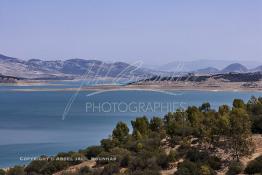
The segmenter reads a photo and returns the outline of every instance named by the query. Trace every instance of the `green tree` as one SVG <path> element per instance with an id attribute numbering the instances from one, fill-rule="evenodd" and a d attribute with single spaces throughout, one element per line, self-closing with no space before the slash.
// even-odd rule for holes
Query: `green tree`
<path id="1" fill-rule="evenodd" d="M 196 129 L 197 131 L 200 128 L 204 117 L 204 114 L 200 111 L 199 110 L 197 107 L 193 106 L 192 107 L 188 107 L 187 111 L 186 111 L 188 115 L 188 119 L 190 122 L 192 127 Z"/>
<path id="2" fill-rule="evenodd" d="M 153 117 L 150 121 L 150 122 L 149 126 L 152 131 L 158 132 L 162 132 L 164 125 L 162 119 L 158 117 Z"/>
<path id="3" fill-rule="evenodd" d="M 116 146 L 117 146 L 117 144 L 116 140 L 109 138 L 107 139 L 103 139 L 100 141 L 101 145 L 105 151 L 108 151 Z"/>
<path id="4" fill-rule="evenodd" d="M 247 110 L 250 115 L 251 115 L 252 123 L 252 132 L 255 133 L 262 133 L 262 100 L 261 96 L 260 98 L 255 98 L 257 97 L 252 96 L 250 100 L 248 101 L 247 106 Z"/>
<path id="5" fill-rule="evenodd" d="M 206 102 L 202 104 L 199 109 L 200 109 L 200 111 L 204 112 L 208 112 L 211 108 L 211 107 L 210 103 Z"/>
<path id="6" fill-rule="evenodd" d="M 243 100 L 241 99 L 234 99 L 233 103 L 233 107 L 236 108 L 240 108 L 244 109 L 246 106 Z"/>
<path id="7" fill-rule="evenodd" d="M 248 155 L 253 151 L 252 142 L 251 123 L 250 118 L 245 109 L 241 108 L 237 108 L 233 109 L 230 115 L 230 126 L 229 139 L 228 139 L 230 147 L 233 151 L 233 157 L 239 160 L 240 156 Z"/>
<path id="8" fill-rule="evenodd" d="M 112 135 L 113 139 L 117 139 L 120 143 L 124 143 L 126 142 L 128 138 L 129 130 L 128 126 L 124 123 L 122 122 L 118 122 L 115 129 L 113 131 Z"/>
<path id="9" fill-rule="evenodd" d="M 131 121 L 132 126 L 133 128 L 133 132 L 138 131 L 139 131 L 139 133 L 143 136 L 144 136 L 148 135 L 149 127 L 149 123 L 148 119 L 144 116 L 144 117 L 135 118 L 137 119 L 135 121 Z"/>
<path id="10" fill-rule="evenodd" d="M 219 111 L 220 115 L 224 115 L 229 113 L 230 111 L 230 109 L 228 105 L 221 105 L 223 106 L 219 106 Z"/>

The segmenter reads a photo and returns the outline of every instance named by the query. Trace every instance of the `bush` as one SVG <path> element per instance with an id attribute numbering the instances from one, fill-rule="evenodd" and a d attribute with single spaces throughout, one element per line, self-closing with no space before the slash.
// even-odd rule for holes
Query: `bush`
<path id="1" fill-rule="evenodd" d="M 253 133 L 257 133 L 262 134 L 262 116 L 255 116 L 251 119 L 253 120 L 252 123 L 252 131 Z"/>
<path id="2" fill-rule="evenodd" d="M 160 167 L 164 169 L 168 168 L 169 164 L 169 160 L 167 155 L 164 153 L 160 153 L 157 157 L 157 163 Z"/>
<path id="3" fill-rule="evenodd" d="M 9 169 L 6 174 L 9 175 L 25 175 L 24 167 L 20 166 L 16 166 L 14 167 Z"/>
<path id="4" fill-rule="evenodd" d="M 243 171 L 243 167 L 242 163 L 237 161 L 234 161 L 230 163 L 229 168 L 227 174 L 228 175 L 234 175 L 239 174 Z"/>
<path id="5" fill-rule="evenodd" d="M 261 173 L 262 175 L 262 156 L 260 156 L 254 160 L 250 161 L 245 169 L 245 173 L 250 174 Z"/>
<path id="6" fill-rule="evenodd" d="M 4 170 L 2 169 L 0 169 L 0 175 L 5 175 L 6 174 Z"/>
<path id="7" fill-rule="evenodd" d="M 157 170 L 146 169 L 142 170 L 137 170 L 133 172 L 132 171 L 132 175 L 160 175 L 160 172 Z"/>
<path id="8" fill-rule="evenodd" d="M 108 152 L 104 151 L 98 155 L 99 159 L 95 162 L 100 165 L 104 165 L 110 163 L 111 162 L 110 158 L 112 157 L 112 154 Z"/>
<path id="9" fill-rule="evenodd" d="M 190 148 L 190 144 L 188 143 L 181 142 L 183 143 L 178 147 L 177 151 L 177 155 L 178 157 L 182 157 L 187 154 L 187 153 Z"/>
<path id="10" fill-rule="evenodd" d="M 142 140 L 142 144 L 144 149 L 153 151 L 159 149 L 161 141 L 160 136 L 159 138 L 156 134 L 155 137 L 153 137 Z"/>
<path id="11" fill-rule="evenodd" d="M 32 161 L 25 169 L 25 170 L 27 173 L 28 174 L 37 173 L 41 173 L 41 171 L 43 168 L 44 167 L 48 164 L 48 161 L 46 160 L 34 160 L 36 161 Z"/>
<path id="12" fill-rule="evenodd" d="M 103 147 L 105 151 L 108 151 L 116 146 L 118 145 L 116 144 L 118 144 L 116 140 L 112 139 L 103 139 L 99 142 L 101 142 L 101 146 Z"/>
<path id="13" fill-rule="evenodd" d="M 173 162 L 177 161 L 177 154 L 175 150 L 171 150 L 168 156 L 168 158 L 169 162 Z"/>
<path id="14" fill-rule="evenodd" d="M 65 161 L 58 161 L 54 160 L 56 161 L 52 161 L 47 164 L 42 170 L 41 173 L 43 174 L 47 174 L 49 175 L 67 168 L 69 165 L 69 163 Z"/>
<path id="15" fill-rule="evenodd" d="M 84 167 L 82 167 L 79 171 L 78 175 L 85 175 L 91 172 L 90 168 L 86 166 Z"/>
<path id="16" fill-rule="evenodd" d="M 148 169 L 149 170 L 159 171 L 160 169 L 160 167 L 158 166 L 156 158 L 153 156 L 146 155 L 149 153 L 144 153 L 142 154 L 141 154 L 131 158 L 130 162 L 128 167 L 131 172 L 132 175 L 134 171 L 135 172 L 140 171 Z"/>
<path id="17" fill-rule="evenodd" d="M 195 175 L 199 174 L 197 172 L 197 165 L 194 163 L 190 161 L 186 160 L 181 163 L 179 163 L 177 168 L 178 168 L 176 172 L 175 171 L 175 175 Z"/>
<path id="18" fill-rule="evenodd" d="M 208 163 L 211 168 L 215 170 L 219 170 L 221 167 L 222 163 L 220 159 L 217 157 L 213 156 L 208 159 Z"/>
<path id="19" fill-rule="evenodd" d="M 200 167 L 199 174 L 202 175 L 214 175 L 215 174 L 213 170 L 214 169 L 212 169 L 207 165 L 203 165 Z"/>
<path id="20" fill-rule="evenodd" d="M 106 165 L 105 166 L 101 174 L 102 175 L 112 175 L 118 173 L 120 169 L 118 164 L 112 163 L 110 163 Z"/>
<path id="21" fill-rule="evenodd" d="M 201 151 L 198 150 L 194 148 L 195 149 L 190 149 L 187 153 L 186 158 L 193 162 L 204 162 L 208 160 L 209 156 L 207 152 Z"/>
<path id="22" fill-rule="evenodd" d="M 84 150 L 81 150 L 78 152 L 82 153 L 89 159 L 96 157 L 103 151 L 103 148 L 100 146 L 91 146 L 89 147 Z"/>
<path id="23" fill-rule="evenodd" d="M 111 149 L 110 153 L 112 153 L 112 156 L 115 157 L 116 157 L 116 161 L 118 162 L 121 167 L 127 167 L 130 160 L 131 153 L 126 149 L 122 148 L 120 148 L 116 147 L 116 148 Z"/>
<path id="24" fill-rule="evenodd" d="M 145 160 L 141 159 L 143 158 L 137 157 L 132 157 L 128 166 L 130 167 L 128 167 L 132 173 L 132 171 L 134 172 L 138 170 L 142 170 L 146 168 L 146 164 Z"/>

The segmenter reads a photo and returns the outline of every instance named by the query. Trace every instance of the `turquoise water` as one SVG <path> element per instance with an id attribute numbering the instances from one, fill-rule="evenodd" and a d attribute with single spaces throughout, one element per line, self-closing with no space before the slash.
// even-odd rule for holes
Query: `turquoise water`
<path id="1" fill-rule="evenodd" d="M 173 91 L 177 95 L 172 95 L 160 92 L 142 91 L 129 91 L 107 92 L 87 97 L 91 92 L 80 92 L 76 97 L 64 121 L 62 115 L 67 104 L 74 92 L 28 92 L 0 91 L 0 167 L 5 167 L 17 164 L 24 164 L 27 163 L 19 160 L 19 156 L 29 156 L 52 155 L 62 151 L 76 150 L 84 148 L 88 146 L 98 144 L 101 139 L 106 137 L 110 134 L 116 123 L 120 120 L 126 122 L 130 125 L 130 121 L 136 117 L 144 115 L 151 117 L 154 115 L 161 116 L 168 111 L 140 112 L 86 112 L 86 103 L 93 103 L 97 104 L 105 102 L 124 102 L 129 103 L 134 102 L 151 103 L 155 102 L 166 103 L 168 102 L 177 104 L 177 108 L 182 102 L 183 106 L 194 105 L 201 105 L 202 102 L 209 101 L 214 109 L 223 104 L 231 105 L 233 98 L 240 98 L 246 101 L 252 96 L 262 96 L 262 92 L 220 92 L 198 91 Z"/>

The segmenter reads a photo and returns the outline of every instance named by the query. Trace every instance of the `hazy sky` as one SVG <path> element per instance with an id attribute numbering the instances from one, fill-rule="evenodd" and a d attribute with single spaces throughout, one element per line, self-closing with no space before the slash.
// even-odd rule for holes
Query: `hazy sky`
<path id="1" fill-rule="evenodd" d="M 47 60 L 76 58 L 110 60 L 129 61 L 142 60 L 147 64 L 156 64 L 179 60 L 212 59 L 257 60 L 262 60 L 262 0 L 103 0 L 36 0 L 0 0 L 0 53 L 25 59 L 38 58 Z"/>

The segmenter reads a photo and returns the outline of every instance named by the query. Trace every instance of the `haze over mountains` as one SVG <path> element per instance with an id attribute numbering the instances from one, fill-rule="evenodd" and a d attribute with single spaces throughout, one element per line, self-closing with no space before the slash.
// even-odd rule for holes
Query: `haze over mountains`
<path id="1" fill-rule="evenodd" d="M 239 63 L 250 69 L 257 67 L 258 65 L 262 65 L 262 62 L 256 61 L 249 61 L 251 60 L 245 61 L 239 61 L 227 59 L 216 60 L 202 59 L 198 59 L 200 60 L 186 61 L 176 61 L 168 63 L 158 66 L 153 66 L 151 67 L 158 70 L 173 71 L 183 71 L 187 72 L 199 70 L 209 68 L 214 68 L 220 70 L 224 69 L 227 66 L 231 64 L 238 63 Z"/>
<path id="2" fill-rule="evenodd" d="M 0 75 L 19 77 L 23 78 L 38 79 L 71 79 L 78 78 L 89 71 L 87 76 L 110 77 L 116 78 L 114 77 L 128 78 L 132 76 L 141 76 L 146 77 L 153 75 L 166 74 L 174 72 L 192 73 L 207 74 L 227 73 L 234 72 L 240 73 L 253 72 L 262 72 L 262 65 L 256 63 L 257 67 L 253 68 L 247 68 L 246 66 L 239 63 L 232 63 L 228 65 L 226 64 L 231 61 L 225 61 L 225 66 L 221 67 L 222 61 L 204 61 L 199 60 L 191 62 L 173 62 L 172 64 L 160 66 L 155 69 L 144 68 L 139 65 L 131 65 L 127 63 L 122 62 L 106 63 L 102 61 L 98 60 L 72 59 L 67 60 L 63 61 L 59 60 L 49 61 L 45 61 L 38 59 L 24 60 L 3 55 L 0 55 Z"/>

